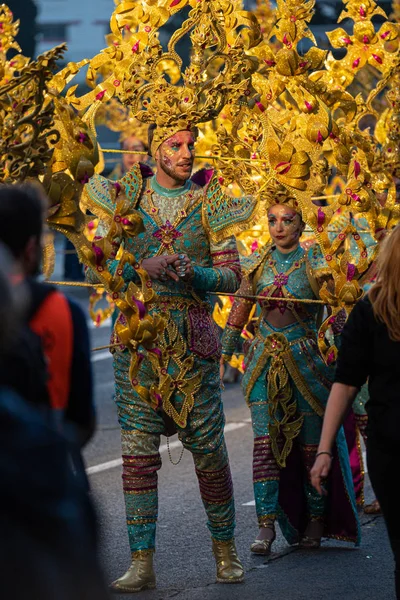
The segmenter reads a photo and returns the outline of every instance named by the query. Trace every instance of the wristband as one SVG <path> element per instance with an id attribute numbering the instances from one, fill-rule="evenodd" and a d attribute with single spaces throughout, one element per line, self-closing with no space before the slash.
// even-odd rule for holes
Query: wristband
<path id="1" fill-rule="evenodd" d="M 331 452 L 325 451 L 320 451 L 322 452 L 317 452 L 316 457 L 316 458 L 321 455 L 328 455 L 332 460 L 333 458 L 333 454 Z"/>

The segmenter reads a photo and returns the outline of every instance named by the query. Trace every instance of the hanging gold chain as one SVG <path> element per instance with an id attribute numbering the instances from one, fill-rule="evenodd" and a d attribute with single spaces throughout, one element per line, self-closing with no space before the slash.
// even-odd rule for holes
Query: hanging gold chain
<path id="1" fill-rule="evenodd" d="M 177 466 L 181 461 L 183 456 L 184 450 L 184 446 L 182 446 L 182 448 L 180 456 L 177 462 L 174 462 L 172 458 L 169 440 L 169 436 L 167 436 L 167 449 L 170 462 L 175 466 Z"/>

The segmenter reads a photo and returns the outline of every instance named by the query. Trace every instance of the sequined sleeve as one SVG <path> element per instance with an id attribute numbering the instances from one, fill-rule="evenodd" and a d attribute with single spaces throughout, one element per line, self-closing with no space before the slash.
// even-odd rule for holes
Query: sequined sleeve
<path id="1" fill-rule="evenodd" d="M 125 282 L 128 283 L 131 281 L 138 283 L 140 279 L 135 269 L 129 264 L 125 264 L 123 272 L 123 277 Z M 96 273 L 93 269 L 87 268 L 85 271 L 85 277 L 87 282 L 94 284 L 99 283 L 100 279 L 97 277 Z M 107 269 L 112 276 L 114 276 L 118 267 L 119 263 L 119 259 L 111 259 L 107 261 Z M 122 247 L 125 242 L 122 241 Z"/>
<path id="2" fill-rule="evenodd" d="M 222 337 L 222 354 L 225 361 L 231 360 L 230 359 L 237 349 L 241 334 L 243 329 L 247 323 L 250 316 L 253 305 L 253 301 L 248 299 L 237 297 L 234 302 Z M 242 282 L 237 295 L 244 296 L 251 296 L 253 293 L 252 286 L 250 281 L 247 277 L 242 280 Z"/>
<path id="3" fill-rule="evenodd" d="M 241 271 L 239 258 L 234 237 L 232 237 L 222 242 L 216 243 L 211 242 L 210 247 L 213 266 L 209 267 L 194 266 L 194 276 L 192 282 L 193 288 L 201 291 L 220 292 L 232 293 L 236 292 L 240 284 L 241 278 Z"/>

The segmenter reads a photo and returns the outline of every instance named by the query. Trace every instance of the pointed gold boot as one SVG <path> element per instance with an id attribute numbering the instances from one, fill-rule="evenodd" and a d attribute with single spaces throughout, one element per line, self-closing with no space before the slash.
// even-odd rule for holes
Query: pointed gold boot
<path id="1" fill-rule="evenodd" d="M 244 571 L 236 550 L 234 539 L 227 541 L 221 541 L 213 539 L 212 541 L 213 551 L 215 557 L 217 569 L 217 583 L 241 583 L 244 579 Z"/>
<path id="2" fill-rule="evenodd" d="M 153 565 L 153 557 L 154 551 L 150 550 L 146 550 L 132 553 L 132 563 L 128 570 L 125 574 L 110 585 L 110 590 L 115 593 L 133 593 L 149 589 L 154 589 L 156 586 L 156 580 Z"/>

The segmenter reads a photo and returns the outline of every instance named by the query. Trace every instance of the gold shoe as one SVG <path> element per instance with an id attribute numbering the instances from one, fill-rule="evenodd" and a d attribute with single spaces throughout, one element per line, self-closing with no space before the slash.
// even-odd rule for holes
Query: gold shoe
<path id="1" fill-rule="evenodd" d="M 364 513 L 367 514 L 381 514 L 381 509 L 379 501 L 376 498 L 371 504 L 365 505 L 364 509 Z"/>
<path id="2" fill-rule="evenodd" d="M 154 589 L 156 586 L 156 580 L 153 565 L 153 556 L 154 552 L 150 549 L 145 551 L 139 551 L 132 554 L 132 563 L 128 570 L 125 574 L 110 585 L 110 590 L 115 593 L 133 593 L 148 589 Z"/>
<path id="3" fill-rule="evenodd" d="M 304 535 L 301 539 L 299 543 L 299 547 L 306 549 L 319 549 L 321 545 L 321 538 L 312 538 L 306 535 Z"/>
<path id="4" fill-rule="evenodd" d="M 217 583 L 241 583 L 244 579 L 244 570 L 237 554 L 234 540 L 232 539 L 228 541 L 221 541 L 213 539 L 212 541 L 213 551 L 215 557 L 217 569 Z"/>
<path id="5" fill-rule="evenodd" d="M 274 541 L 275 541 L 276 535 L 275 530 L 272 539 L 262 539 L 264 540 L 256 539 L 249 549 L 255 554 L 267 556 L 271 553 L 271 548 Z"/>

